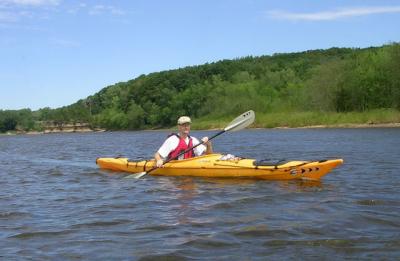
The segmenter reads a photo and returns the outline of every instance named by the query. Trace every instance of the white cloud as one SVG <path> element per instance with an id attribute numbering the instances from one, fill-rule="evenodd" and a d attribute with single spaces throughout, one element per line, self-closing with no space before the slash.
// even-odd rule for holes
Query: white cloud
<path id="1" fill-rule="evenodd" d="M 53 13 L 65 12 L 72 15 L 76 15 L 82 13 L 93 16 L 98 15 L 106 15 L 121 16 L 127 13 L 123 10 L 111 5 L 90 5 L 81 2 L 69 7 L 66 5 L 62 5 L 62 0 L 0 0 L 0 25 L 4 26 L 8 24 L 15 24 L 25 19 L 34 19 L 38 18 L 43 19 L 49 19 Z M 53 12 L 57 9 L 57 12 Z"/>
<path id="2" fill-rule="evenodd" d="M 11 4 L 27 6 L 34 6 L 51 5 L 56 5 L 61 1 L 59 0 L 0 0 L 0 4 Z"/>
<path id="3" fill-rule="evenodd" d="M 98 15 L 105 14 L 120 15 L 124 15 L 125 13 L 124 11 L 113 6 L 98 5 L 94 5 L 89 11 L 89 14 L 92 15 Z"/>
<path id="4" fill-rule="evenodd" d="M 268 16 L 275 19 L 290 20 L 296 21 L 300 20 L 313 21 L 330 20 L 334 20 L 347 17 L 362 16 L 374 14 L 393 13 L 400 13 L 400 6 L 382 6 L 380 7 L 358 7 L 341 9 L 334 11 L 329 11 L 310 13 L 297 13 L 281 11 L 276 10 L 267 12 Z"/>
<path id="5" fill-rule="evenodd" d="M 15 23 L 22 19 L 27 18 L 32 18 L 33 16 L 31 12 L 22 10 L 15 12 L 9 11 L 5 10 L 7 11 L 0 11 L 0 25 Z"/>
<path id="6" fill-rule="evenodd" d="M 0 25 L 5 26 L 8 24 L 15 24 L 25 19 L 48 19 L 48 13 L 50 10 L 54 10 L 53 7 L 58 6 L 62 0 L 0 0 Z M 39 12 L 36 11 L 40 8 Z"/>

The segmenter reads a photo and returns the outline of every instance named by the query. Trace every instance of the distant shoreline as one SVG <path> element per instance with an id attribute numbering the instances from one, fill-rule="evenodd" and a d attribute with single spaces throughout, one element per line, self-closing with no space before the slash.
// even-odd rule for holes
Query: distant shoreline
<path id="1" fill-rule="evenodd" d="M 344 128 L 342 129 L 351 128 L 359 129 L 366 128 L 400 128 L 400 123 L 383 123 L 375 124 L 367 123 L 365 124 L 347 124 L 325 125 L 315 125 L 296 127 L 288 127 L 284 126 L 271 128 L 257 127 L 258 126 L 247 128 L 250 129 L 261 129 L 259 130 L 266 129 L 264 130 L 271 129 L 325 129 Z M 105 132 L 110 130 L 100 129 L 91 129 L 83 129 L 71 131 L 71 130 L 66 131 L 64 130 L 50 130 L 40 131 L 14 132 L 0 133 L 0 136 L 21 135 L 40 135 L 44 134 L 75 133 L 82 133 L 101 132 Z M 175 130 L 170 128 L 168 129 L 153 129 L 135 130 L 131 131 L 171 131 Z M 208 129 L 192 129 L 192 131 L 204 131 L 219 130 L 219 128 L 212 128 Z"/>
<path id="2" fill-rule="evenodd" d="M 93 129 L 95 130 L 89 129 L 81 129 L 77 130 L 54 130 L 34 131 L 17 131 L 2 133 L 0 133 L 0 136 L 22 135 L 37 135 L 50 134 L 54 134 L 63 133 L 61 134 L 68 133 L 84 133 L 99 132 L 103 132 L 107 130 L 103 129 Z"/>

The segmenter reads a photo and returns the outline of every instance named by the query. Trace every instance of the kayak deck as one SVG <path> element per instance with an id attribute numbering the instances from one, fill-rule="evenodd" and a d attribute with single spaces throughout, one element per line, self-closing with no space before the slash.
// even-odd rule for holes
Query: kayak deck
<path id="1" fill-rule="evenodd" d="M 162 167 L 151 172 L 150 175 L 179 176 L 214 177 L 223 178 L 253 178 L 271 180 L 289 180 L 293 179 L 314 180 L 318 180 L 328 173 L 334 168 L 343 163 L 343 159 L 337 159 L 314 161 L 291 161 L 276 165 L 257 165 L 256 159 L 242 159 L 236 158 L 228 160 L 223 160 L 223 155 L 219 154 L 211 154 L 182 160 L 174 160 L 167 163 Z M 127 158 L 99 158 L 95 161 L 101 169 L 105 169 L 122 172 L 136 173 L 151 170 L 155 165 L 155 160 L 131 161 Z"/>

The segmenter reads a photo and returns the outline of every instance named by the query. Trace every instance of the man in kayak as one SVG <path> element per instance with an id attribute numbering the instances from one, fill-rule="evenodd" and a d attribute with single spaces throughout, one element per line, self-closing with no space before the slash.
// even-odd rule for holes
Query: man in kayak
<path id="1" fill-rule="evenodd" d="M 191 147 L 195 146 L 200 143 L 198 139 L 189 135 L 190 132 L 191 120 L 188 116 L 183 116 L 178 119 L 178 134 L 171 134 L 165 141 L 159 149 L 154 156 L 156 160 L 156 166 L 161 167 L 166 159 L 176 158 L 182 152 Z M 178 157 L 178 159 L 184 159 L 205 154 L 212 154 L 212 146 L 211 141 L 208 141 L 208 137 L 204 137 L 201 139 L 204 144 L 200 145 L 193 149 Z"/>

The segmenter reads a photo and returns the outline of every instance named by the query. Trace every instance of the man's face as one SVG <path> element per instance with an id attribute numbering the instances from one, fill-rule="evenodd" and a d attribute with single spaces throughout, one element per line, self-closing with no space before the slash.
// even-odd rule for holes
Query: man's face
<path id="1" fill-rule="evenodd" d="M 181 134 L 184 134 L 189 135 L 190 129 L 190 123 L 186 123 L 178 125 L 178 129 Z"/>

